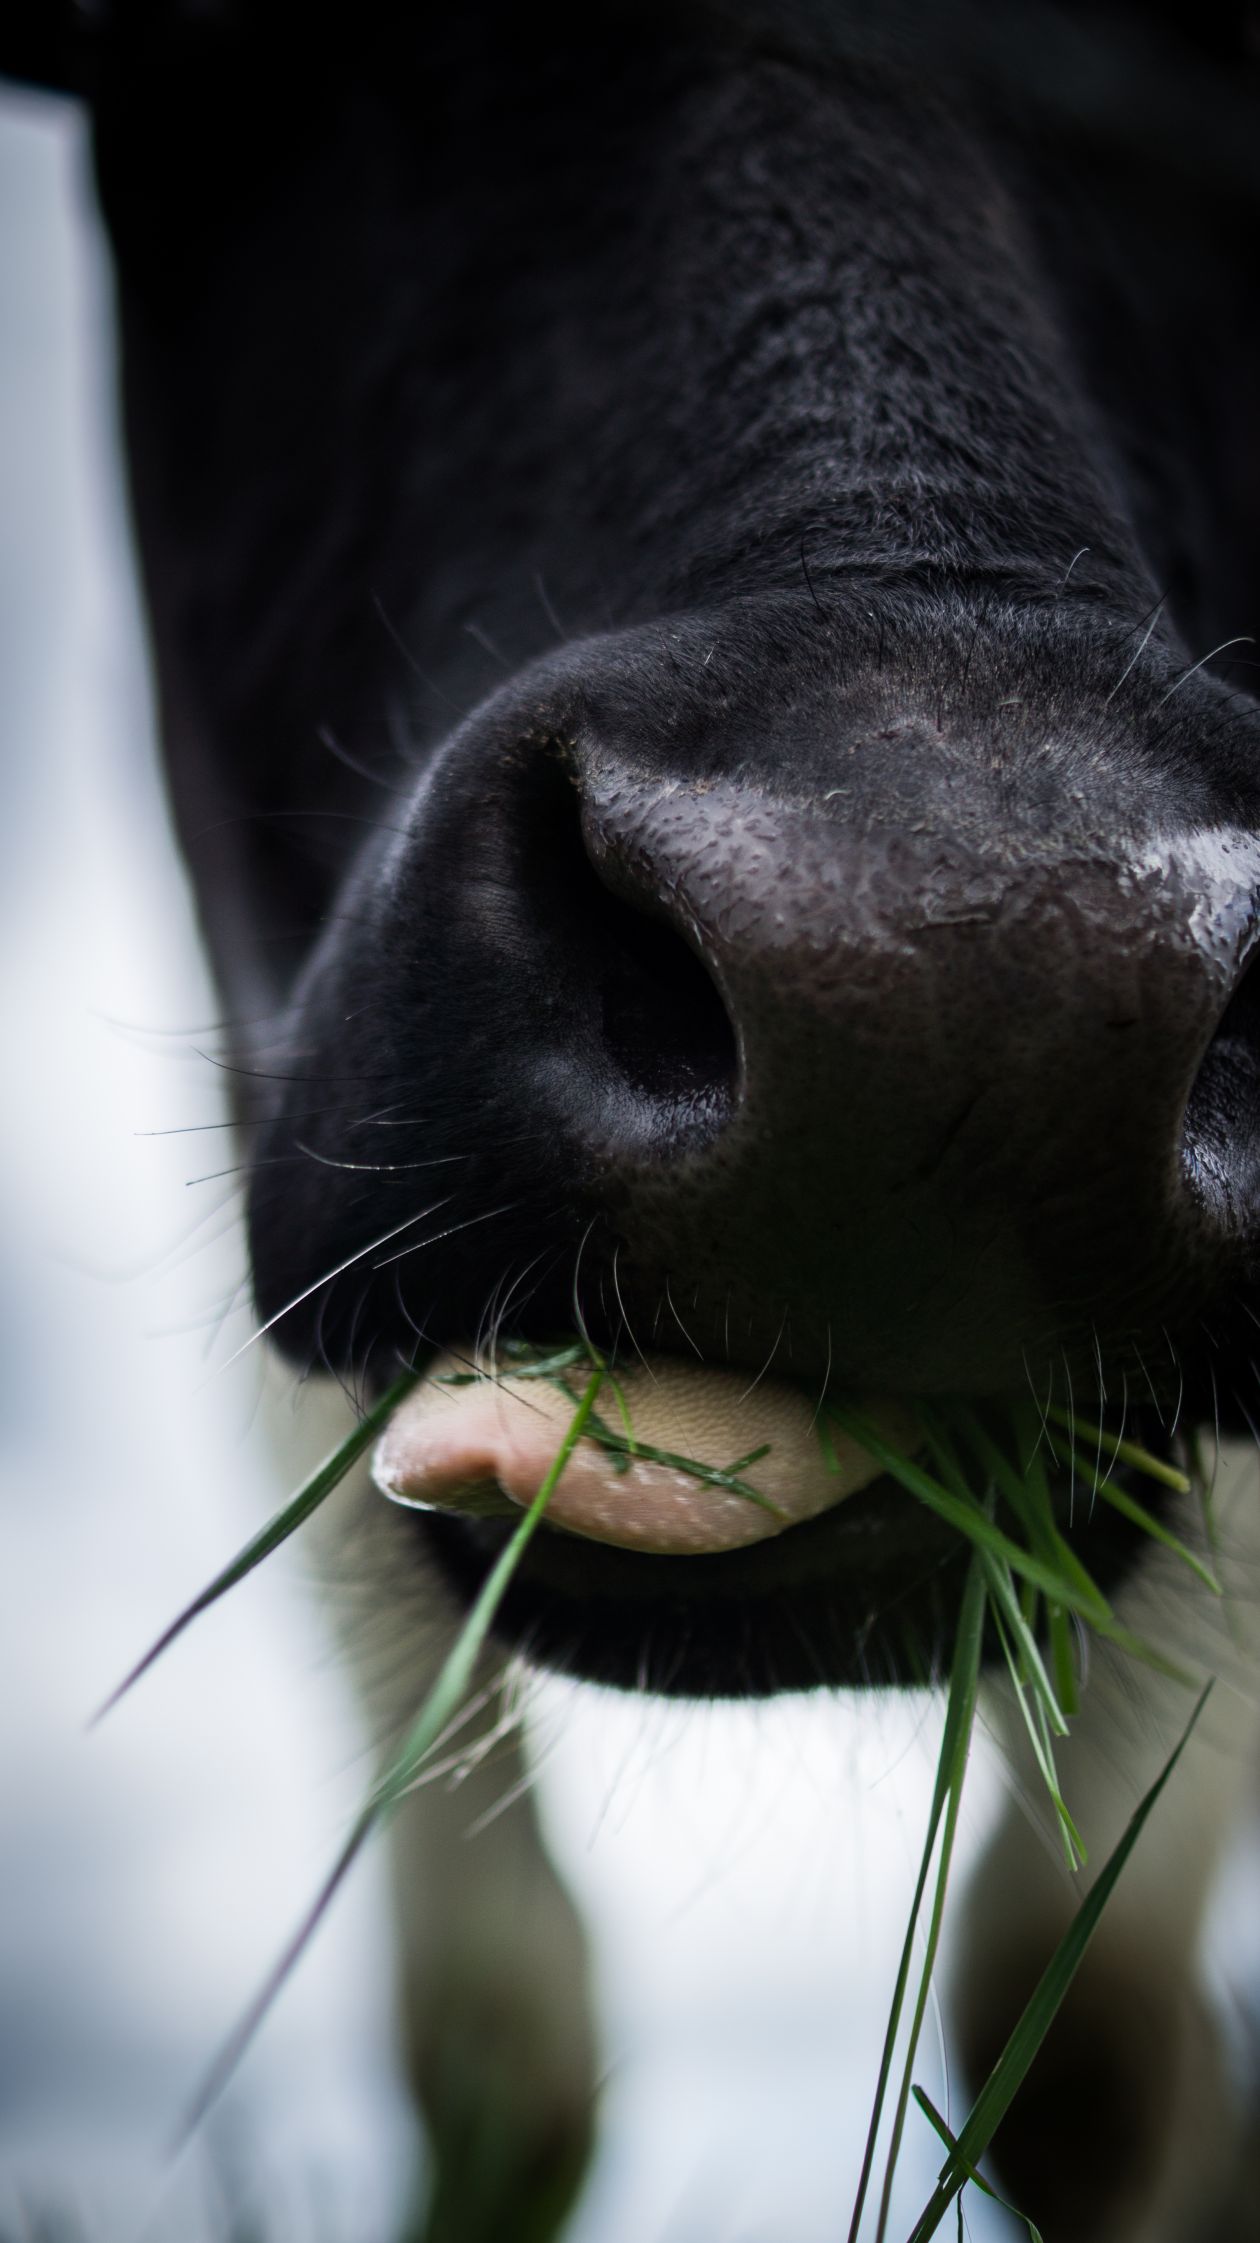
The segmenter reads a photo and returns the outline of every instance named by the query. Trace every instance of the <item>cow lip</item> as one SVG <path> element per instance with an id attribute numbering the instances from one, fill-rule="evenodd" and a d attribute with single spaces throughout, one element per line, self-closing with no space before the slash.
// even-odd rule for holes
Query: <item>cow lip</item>
<path id="1" fill-rule="evenodd" d="M 493 1633 L 502 1648 L 523 1653 L 533 1664 L 611 1686 L 688 1697 L 759 1696 L 829 1684 L 897 1682 L 915 1674 L 917 1639 L 927 1652 L 917 1680 L 941 1666 L 966 1562 L 956 1537 L 933 1523 L 905 1492 L 882 1477 L 836 1510 L 802 1523 L 770 1541 L 706 1556 L 649 1555 L 589 1542 L 543 1527 L 534 1537 L 500 1607 Z M 417 1511 L 414 1528 L 459 1604 L 470 1602 L 513 1531 L 507 1522 Z"/>
<path id="2" fill-rule="evenodd" d="M 564 1446 L 590 1368 L 573 1345 L 540 1357 L 475 1362 L 450 1354 L 440 1357 L 398 1405 L 376 1448 L 372 1471 L 380 1489 L 396 1503 L 488 1515 L 527 1509 L 544 1484 L 551 1486 L 545 1524 L 581 1539 L 659 1556 L 710 1555 L 780 1537 L 797 1524 L 846 1501 L 880 1475 L 868 1446 L 838 1425 L 820 1429 L 818 1404 L 795 1382 L 769 1377 L 751 1380 L 728 1367 L 697 1365 L 662 1354 L 627 1365 L 609 1384 L 616 1401 L 587 1423 L 567 1455 Z M 864 1412 L 882 1439 L 911 1451 L 922 1443 L 920 1430 L 905 1406 L 869 1397 Z"/>
<path id="3" fill-rule="evenodd" d="M 599 1683 L 689 1697 L 750 1696 L 821 1686 L 922 1683 L 948 1670 L 970 1546 L 886 1472 L 836 1505 L 749 1546 L 684 1555 L 612 1546 L 541 1522 L 508 1588 L 492 1629 L 495 1642 L 539 1665 Z M 402 1514 L 457 1605 L 471 1605 L 522 1514 L 470 1517 L 461 1510 L 410 1510 Z M 1146 1536 L 1105 1506 L 1071 1505 L 1066 1472 L 1055 1497 L 1060 1523 L 1105 1594 L 1123 1574 Z M 575 1350 L 572 1400 L 583 1391 Z M 1146 1486 L 1138 1491 L 1149 1509 L 1159 1504 Z"/>
<path id="4" fill-rule="evenodd" d="M 523 1655 L 532 1664 L 610 1686 L 684 1697 L 750 1697 L 818 1687 L 924 1684 L 948 1672 L 969 1556 L 968 1545 L 888 1476 L 883 1475 L 845 1503 L 762 1544 L 706 1556 L 670 1557 L 621 1550 L 539 1528 L 509 1588 L 492 1631 L 502 1651 Z M 415 1511 L 412 1528 L 459 1605 L 471 1603 L 512 1532 L 509 1522 Z M 1146 1540 L 1141 1531 L 1101 1505 L 1073 1531 L 1098 1587 L 1108 1594 Z"/>

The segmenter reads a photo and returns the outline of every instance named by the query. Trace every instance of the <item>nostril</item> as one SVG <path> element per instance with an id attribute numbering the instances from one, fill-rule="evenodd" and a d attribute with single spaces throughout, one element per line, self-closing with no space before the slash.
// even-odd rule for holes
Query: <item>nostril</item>
<path id="1" fill-rule="evenodd" d="M 1258 954 L 1246 967 L 1228 1002 L 1201 1067 L 1199 1081 L 1203 1081 L 1205 1071 L 1227 1069 L 1236 1076 L 1245 1075 L 1250 1084 L 1260 1078 L 1260 958 Z"/>
<path id="2" fill-rule="evenodd" d="M 1183 1156 L 1192 1181 L 1232 1223 L 1253 1224 L 1260 1209 L 1260 956 L 1258 952 L 1246 967 L 1231 996 L 1202 1061 L 1187 1101 L 1183 1132 Z"/>
<path id="3" fill-rule="evenodd" d="M 604 1044 L 611 1059 L 634 1089 L 655 1100 L 728 1105 L 733 1097 L 738 1065 L 735 1037 L 721 997 L 700 960 L 675 930 L 603 890 L 600 914 L 605 951 L 601 998 L 601 1021 Z"/>
<path id="4" fill-rule="evenodd" d="M 721 995 L 705 964 L 657 897 L 645 891 L 641 902 L 613 889 L 597 869 L 583 829 L 581 791 L 561 754 L 540 758 L 533 767 L 529 811 L 518 832 L 525 892 L 539 899 L 535 939 L 542 938 L 570 1032 L 607 1089 L 653 1105 L 672 1137 L 679 1123 L 708 1132 L 724 1123 L 735 1101 L 739 1068 L 736 1034 Z"/>

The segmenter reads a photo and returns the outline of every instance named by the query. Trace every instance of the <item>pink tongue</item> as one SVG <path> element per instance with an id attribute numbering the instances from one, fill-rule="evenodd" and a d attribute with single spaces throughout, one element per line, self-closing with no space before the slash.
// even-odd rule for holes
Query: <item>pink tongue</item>
<path id="1" fill-rule="evenodd" d="M 680 1555 L 718 1552 L 762 1540 L 825 1510 L 877 1477 L 880 1468 L 863 1449 L 836 1430 L 831 1438 L 839 1471 L 831 1469 L 819 1439 L 815 1407 L 807 1395 L 783 1383 L 765 1379 L 752 1388 L 736 1373 L 688 1367 L 665 1357 L 618 1378 L 635 1438 L 647 1446 L 721 1470 L 765 1445 L 769 1453 L 737 1474 L 763 1500 L 718 1486 L 668 1464 L 635 1458 L 621 1471 L 595 1437 L 579 1441 L 548 1503 L 548 1524 L 620 1547 Z M 553 1462 L 584 1385 L 580 1372 L 570 1372 L 571 1396 L 544 1379 L 508 1375 L 467 1384 L 446 1383 L 461 1374 L 462 1365 L 444 1356 L 394 1413 L 374 1455 L 373 1474 L 382 1491 L 400 1503 L 480 1514 L 511 1513 L 533 1501 Z M 863 1405 L 885 1438 L 911 1450 L 919 1439 L 908 1413 L 891 1403 Z M 609 1429 L 624 1431 L 614 1394 L 606 1383 L 596 1406 Z"/>

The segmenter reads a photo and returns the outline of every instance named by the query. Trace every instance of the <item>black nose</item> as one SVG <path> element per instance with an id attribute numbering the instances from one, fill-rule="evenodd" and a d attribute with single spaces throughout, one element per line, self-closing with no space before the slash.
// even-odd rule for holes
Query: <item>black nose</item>
<path id="1" fill-rule="evenodd" d="M 621 1244 L 620 1284 L 629 1314 L 656 1315 L 670 1285 L 693 1303 L 705 1345 L 719 1322 L 753 1348 L 772 1345 L 786 1315 L 860 1381 L 927 1392 L 1022 1383 L 1031 1359 L 1157 1324 L 1218 1285 L 1222 1263 L 1254 1227 L 1257 1169 L 1253 1139 L 1260 1009 L 1240 975 L 1253 918 L 1251 890 L 1224 847 L 1193 838 L 1117 844 L 1127 817 L 1096 799 L 1086 828 L 1044 814 L 1021 832 L 974 788 L 966 815 L 928 782 L 908 826 L 836 789 L 794 803 L 747 782 L 664 779 L 609 754 L 546 749 L 518 763 L 513 797 L 483 834 L 501 884 L 500 931 L 530 993 L 520 1018 L 536 1116 L 568 1146 Z"/>
<path id="2" fill-rule="evenodd" d="M 527 959 L 535 1010 L 521 1032 L 539 1036 L 550 1097 L 566 1130 L 615 1166 L 630 1158 L 682 1157 L 726 1127 L 737 1108 L 740 1072 L 737 1031 L 711 967 L 709 945 L 692 912 L 688 890 L 638 855 L 629 800 L 625 849 L 610 855 L 599 819 L 601 801 L 572 751 L 557 742 L 518 763 L 515 790 L 496 807 L 505 881 L 514 890 L 519 917 L 508 939 L 514 953 Z M 616 808 L 616 782 L 604 810 Z"/>
<path id="3" fill-rule="evenodd" d="M 1200 1312 L 1250 1264 L 1260 1232 L 1260 1005 L 1245 969 L 1255 926 L 1256 850 L 1172 797 L 1135 786 L 1123 752 L 1051 755 L 1038 725 L 1023 765 L 965 739 L 948 746 L 923 716 L 862 728 L 824 704 L 787 712 L 769 744 L 715 724 L 689 741 L 653 710 L 619 726 L 588 704 L 563 724 L 541 703 L 455 736 L 346 890 L 306 980 L 277 1113 L 261 1140 L 251 1191 L 259 1306 L 299 1353 L 466 1338 L 507 1298 L 553 1330 L 580 1315 L 702 1349 L 858 1382 L 868 1389 L 983 1392 L 1019 1384 L 1065 1350 L 1084 1363 Z"/>

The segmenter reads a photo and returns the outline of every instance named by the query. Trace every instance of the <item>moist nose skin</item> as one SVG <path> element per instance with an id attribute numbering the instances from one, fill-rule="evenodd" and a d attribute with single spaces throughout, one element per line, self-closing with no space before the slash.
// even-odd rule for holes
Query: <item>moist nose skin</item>
<path id="1" fill-rule="evenodd" d="M 549 1501 L 547 1523 L 570 1533 L 628 1549 L 676 1555 L 716 1553 L 764 1540 L 820 1513 L 877 1479 L 880 1467 L 858 1443 L 830 1427 L 825 1448 L 819 1436 L 816 1399 L 783 1381 L 765 1379 L 751 1388 L 740 1375 L 660 1358 L 606 1381 L 599 1402 L 611 1441 L 589 1434 L 579 1441 Z M 374 1454 L 373 1475 L 384 1493 L 403 1504 L 482 1515 L 527 1507 L 537 1494 L 554 1460 L 580 1396 L 555 1379 L 513 1373 L 468 1378 L 466 1363 L 443 1355 L 396 1411 Z M 911 1450 L 920 1442 L 909 1410 L 890 1402 L 866 1403 L 867 1413 L 887 1441 Z"/>

